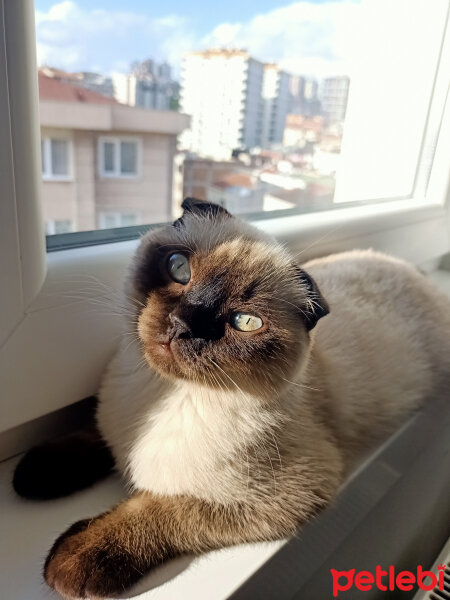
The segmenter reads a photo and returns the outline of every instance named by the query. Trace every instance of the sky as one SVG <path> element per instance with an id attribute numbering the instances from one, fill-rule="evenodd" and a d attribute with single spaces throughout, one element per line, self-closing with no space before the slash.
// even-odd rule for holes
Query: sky
<path id="1" fill-rule="evenodd" d="M 281 0 L 262 0 L 254 1 L 232 0 L 221 3 L 213 3 L 209 0 L 158 0 L 65 0 L 58 2 L 50 0 L 35 0 L 38 63 L 74 71 L 87 70 L 108 74 L 117 71 L 126 73 L 132 61 L 150 58 L 171 63 L 177 75 L 184 52 L 210 47 L 244 47 L 258 60 L 276 62 L 289 72 L 319 77 L 347 73 L 353 38 L 360 10 L 360 0 L 303 0 L 296 2 Z"/>

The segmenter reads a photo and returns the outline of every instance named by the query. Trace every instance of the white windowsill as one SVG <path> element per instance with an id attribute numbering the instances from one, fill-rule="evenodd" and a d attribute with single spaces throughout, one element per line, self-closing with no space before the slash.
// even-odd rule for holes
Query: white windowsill
<path id="1" fill-rule="evenodd" d="M 73 182 L 73 178 L 71 175 L 67 176 L 60 176 L 54 175 L 56 176 L 50 175 L 43 175 L 41 179 L 45 182 Z"/>
<path id="2" fill-rule="evenodd" d="M 100 179 L 112 179 L 116 180 L 118 179 L 131 180 L 129 179 L 134 180 L 139 179 L 139 174 L 132 174 L 126 175 L 122 174 L 106 173 L 102 172 L 99 176 Z"/>

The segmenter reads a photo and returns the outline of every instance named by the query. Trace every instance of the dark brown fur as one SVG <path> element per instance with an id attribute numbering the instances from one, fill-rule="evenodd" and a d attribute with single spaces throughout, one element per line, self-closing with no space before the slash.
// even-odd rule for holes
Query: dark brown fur
<path id="1" fill-rule="evenodd" d="M 57 438 L 30 450 L 21 460 L 16 468 L 13 479 L 13 487 L 19 495 L 28 498 L 41 500 L 62 497 L 89 486 L 108 475 L 114 469 L 114 460 L 110 451 L 102 439 L 95 425 L 89 424 L 84 427 L 70 434 Z"/>
<path id="2" fill-rule="evenodd" d="M 289 506 L 288 498 L 282 503 L 281 498 L 264 499 L 257 504 L 247 505 L 243 503 L 225 506 L 214 504 L 188 497 L 160 497 L 147 493 L 140 493 L 95 519 L 81 521 L 75 524 L 55 542 L 44 567 L 44 575 L 47 583 L 66 598 L 89 598 L 93 600 L 120 593 L 135 583 L 146 573 L 166 560 L 185 553 L 196 554 L 234 544 L 280 538 L 294 533 L 300 523 L 322 507 L 325 502 L 318 497 L 305 502 L 300 513 L 297 506 Z"/>

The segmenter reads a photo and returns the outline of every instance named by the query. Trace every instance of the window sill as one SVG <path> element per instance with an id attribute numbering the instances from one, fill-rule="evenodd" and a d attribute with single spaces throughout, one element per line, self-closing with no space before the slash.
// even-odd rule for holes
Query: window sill
<path id="1" fill-rule="evenodd" d="M 73 181 L 73 177 L 71 176 L 43 176 L 42 179 L 43 182 L 55 182 L 72 183 Z"/>
<path id="2" fill-rule="evenodd" d="M 136 180 L 140 179 L 140 178 L 139 174 L 128 175 L 116 174 L 105 174 L 103 173 L 98 175 L 101 180 L 113 179 L 116 180 Z"/>

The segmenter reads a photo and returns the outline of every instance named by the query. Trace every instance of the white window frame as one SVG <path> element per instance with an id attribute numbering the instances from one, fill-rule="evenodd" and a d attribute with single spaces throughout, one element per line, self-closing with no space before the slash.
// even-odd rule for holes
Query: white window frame
<path id="1" fill-rule="evenodd" d="M 0 404 L 0 433 L 75 402 L 96 392 L 106 363 L 114 351 L 120 331 L 120 324 L 114 315 L 102 310 L 95 312 L 95 300 L 107 290 L 120 290 L 129 260 L 138 244 L 138 240 L 67 250 L 46 254 L 41 198 L 40 141 L 35 47 L 34 8 L 32 0 L 18 2 L 0 1 L 0 80 L 7 80 L 8 86 L 0 86 L 0 121 L 5 124 L 5 137 L 0 145 L 0 171 L 2 175 L 2 201 L 0 205 L 0 225 L 7 224 L 0 238 L 0 288 L 2 292 L 0 319 L 0 382 L 2 397 Z M 435 261 L 450 250 L 450 102 L 447 97 L 444 112 L 436 116 L 433 112 L 436 95 L 431 100 L 429 121 L 440 118 L 440 131 L 430 173 L 419 174 L 415 194 L 403 200 L 392 199 L 379 203 L 295 216 L 272 218 L 254 222 L 257 226 L 288 244 L 301 263 L 314 256 L 359 247 L 371 247 L 392 253 L 418 264 Z M 439 69 L 444 74 L 450 73 L 450 36 L 448 26 Z M 420 184 L 421 176 L 429 181 L 427 186 Z M 21 102 L 12 102 L 12 98 L 21 98 Z M 440 89 L 438 79 L 434 91 Z"/>
<path id="2" fill-rule="evenodd" d="M 97 156 L 98 154 L 98 174 L 101 179 L 107 179 L 111 178 L 118 179 L 138 179 L 141 175 L 142 149 L 142 138 L 135 136 L 100 136 L 98 139 Z M 136 154 L 136 173 L 123 173 L 120 171 L 121 157 L 121 142 L 131 142 L 136 144 L 137 153 Z M 104 161 L 105 157 L 104 152 L 104 143 L 113 143 L 115 150 L 115 166 L 114 171 L 106 171 L 104 168 Z"/>
<path id="3" fill-rule="evenodd" d="M 73 180 L 73 148 L 72 139 L 64 137 L 43 136 L 41 140 L 42 144 L 41 145 L 43 156 L 44 169 L 42 171 L 42 177 L 43 181 L 48 182 L 54 181 L 57 182 L 69 182 Z M 51 149 L 51 145 L 52 141 L 65 142 L 67 145 L 67 174 L 53 174 L 53 165 Z"/>

